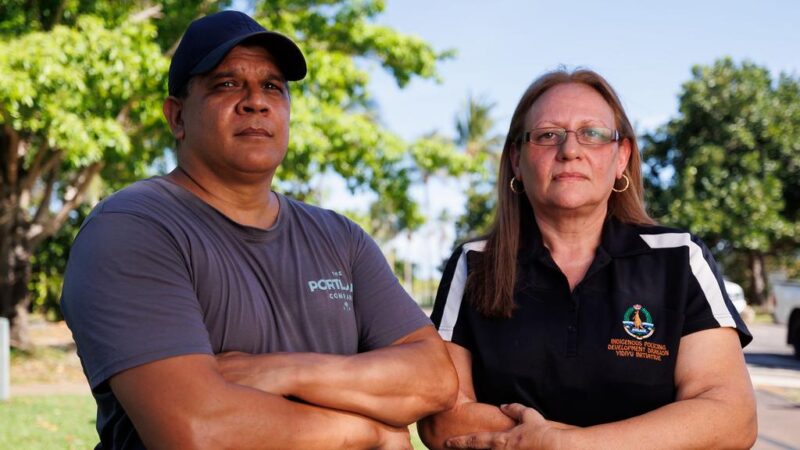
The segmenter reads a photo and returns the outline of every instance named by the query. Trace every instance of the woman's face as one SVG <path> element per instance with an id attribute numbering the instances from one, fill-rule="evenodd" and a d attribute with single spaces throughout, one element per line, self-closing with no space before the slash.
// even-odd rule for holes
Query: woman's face
<path id="1" fill-rule="evenodd" d="M 517 150 L 511 153 L 513 171 L 517 179 L 523 182 L 526 194 L 537 215 L 544 214 L 569 215 L 591 213 L 605 214 L 608 200 L 616 179 L 621 177 L 629 158 L 631 149 L 629 140 L 598 145 L 589 145 L 578 143 L 575 133 L 569 131 L 563 144 L 552 146 L 542 146 L 524 141 Z M 525 131 L 541 128 L 554 127 L 573 131 L 586 127 L 600 127 L 615 130 L 616 126 L 613 110 L 598 92 L 583 83 L 568 83 L 552 87 L 537 99 L 528 112 L 525 119 Z"/>

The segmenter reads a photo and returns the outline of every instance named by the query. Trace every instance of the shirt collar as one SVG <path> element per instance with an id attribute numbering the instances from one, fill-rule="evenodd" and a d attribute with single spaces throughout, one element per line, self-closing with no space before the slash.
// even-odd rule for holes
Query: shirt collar
<path id="1" fill-rule="evenodd" d="M 652 251 L 650 247 L 639 236 L 647 233 L 647 226 L 622 223 L 616 217 L 606 216 L 601 233 L 601 241 L 597 253 L 599 255 L 607 254 L 611 258 Z M 521 264 L 527 264 L 537 259 L 549 257 L 549 253 L 543 244 L 541 233 L 535 219 L 521 238 L 518 259 Z"/>

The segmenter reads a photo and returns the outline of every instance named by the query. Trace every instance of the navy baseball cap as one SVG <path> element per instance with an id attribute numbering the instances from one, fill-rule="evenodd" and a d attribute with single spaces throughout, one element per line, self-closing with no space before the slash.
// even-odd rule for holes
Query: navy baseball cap
<path id="1" fill-rule="evenodd" d="M 169 71 L 169 95 L 178 95 L 192 76 L 207 73 L 214 69 L 235 46 L 245 41 L 262 45 L 270 52 L 287 80 L 294 81 L 304 78 L 307 72 L 306 62 L 302 53 L 296 44 L 289 38 L 279 33 L 268 31 L 245 13 L 230 10 L 212 14 L 193 21 L 186 30 L 177 49 L 173 55 Z"/>

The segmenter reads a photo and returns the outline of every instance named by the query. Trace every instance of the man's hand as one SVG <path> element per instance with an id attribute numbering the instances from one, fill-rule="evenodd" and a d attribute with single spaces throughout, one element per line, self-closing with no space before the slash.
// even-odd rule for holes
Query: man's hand
<path id="1" fill-rule="evenodd" d="M 470 352 L 459 345 L 447 342 L 445 346 L 457 372 L 458 382 L 458 392 L 456 403 L 452 408 L 425 418 L 418 422 L 417 427 L 420 437 L 425 445 L 432 450 L 440 450 L 446 448 L 446 440 L 451 437 L 464 435 L 469 433 L 509 431 L 519 423 L 505 414 L 495 405 L 477 402 L 472 379 L 472 358 Z"/>
<path id="2" fill-rule="evenodd" d="M 451 438 L 446 441 L 446 445 L 451 448 L 521 450 L 548 448 L 553 448 L 557 447 L 555 440 L 559 427 L 555 424 L 548 421 L 535 409 L 526 407 L 520 404 L 501 405 L 501 411 L 519 424 L 506 432 L 482 432 Z"/>
<path id="3" fill-rule="evenodd" d="M 299 399 L 307 403 L 331 409 L 355 413 L 397 427 L 403 427 L 427 415 L 450 408 L 454 403 L 458 385 L 456 373 L 444 344 L 432 326 L 425 326 L 407 335 L 386 347 L 353 355 L 341 355 L 314 353 L 272 353 L 255 355 L 233 352 L 217 355 L 216 359 L 218 367 L 225 380 L 229 382 L 258 389 L 272 394 Z"/>
<path id="4" fill-rule="evenodd" d="M 355 414 L 288 400 L 283 397 L 226 381 L 220 374 L 216 360 L 209 355 L 194 354 L 167 358 L 137 366 L 114 375 L 109 381 L 112 390 L 126 411 L 147 448 L 235 448 L 240 449 L 291 448 L 314 449 L 406 449 L 410 446 L 407 430 L 392 428 L 383 423 Z"/>

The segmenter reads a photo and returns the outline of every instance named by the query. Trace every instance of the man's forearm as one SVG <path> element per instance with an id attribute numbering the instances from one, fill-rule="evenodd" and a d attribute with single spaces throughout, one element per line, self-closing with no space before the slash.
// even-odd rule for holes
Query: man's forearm
<path id="1" fill-rule="evenodd" d="M 212 357 L 205 355 L 186 355 L 164 359 L 126 370 L 110 379 L 111 388 L 130 418 L 147 448 L 296 448 L 313 449 L 343 448 L 407 448 L 407 430 L 394 429 L 380 422 L 355 414 L 294 402 L 282 397 L 225 381 L 217 371 L 217 363 Z"/>
<path id="2" fill-rule="evenodd" d="M 449 410 L 422 419 L 417 425 L 420 436 L 427 447 L 434 450 L 445 449 L 445 442 L 447 438 L 483 431 L 505 431 L 514 427 L 516 422 L 501 412 L 497 406 L 482 403 L 468 402 L 459 404 Z"/>
<path id="3" fill-rule="evenodd" d="M 238 399 L 227 403 L 227 407 L 208 418 L 207 425 L 212 430 L 216 430 L 215 438 L 223 438 L 223 441 L 207 440 L 203 439 L 202 448 L 257 448 L 350 449 L 403 448 L 400 444 L 408 445 L 407 429 L 395 429 L 372 419 L 355 414 L 291 401 L 281 397 L 259 392 L 243 387 L 235 386 L 250 391 L 233 395 L 229 400 Z M 243 403 L 243 395 L 250 397 L 250 401 Z M 255 408 L 247 412 L 248 406 Z M 260 403 L 255 406 L 251 401 Z"/>
<path id="4" fill-rule="evenodd" d="M 223 373 L 228 380 L 278 394 L 294 396 L 312 404 L 353 412 L 396 426 L 405 426 L 424 416 L 450 408 L 455 398 L 457 383 L 455 372 L 446 350 L 432 329 L 428 327 L 416 335 L 412 333 L 410 342 L 400 342 L 381 349 L 349 356 L 307 353 L 291 353 L 258 355 L 228 359 L 224 356 L 218 358 Z"/>

